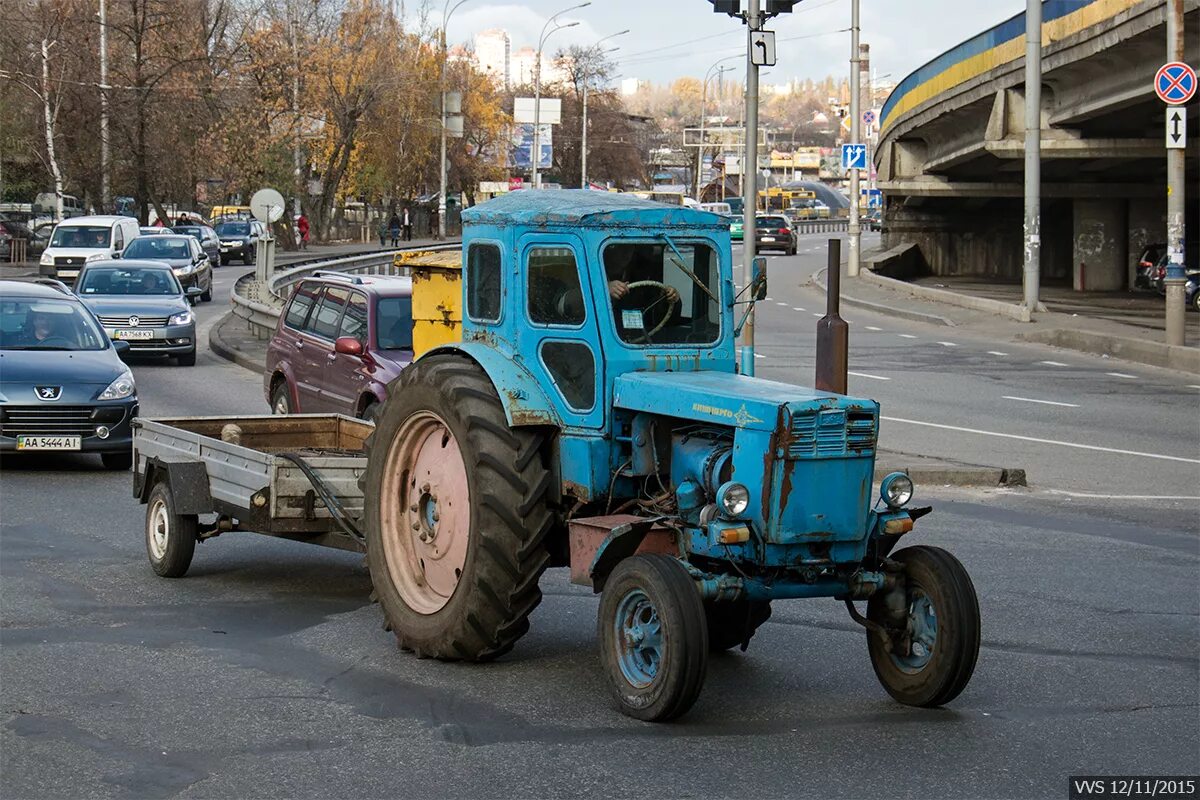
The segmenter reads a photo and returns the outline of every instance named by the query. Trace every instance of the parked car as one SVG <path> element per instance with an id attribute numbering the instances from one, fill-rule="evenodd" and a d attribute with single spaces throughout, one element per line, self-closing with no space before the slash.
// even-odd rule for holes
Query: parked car
<path id="1" fill-rule="evenodd" d="M 882 225 L 882 213 L 881 209 L 877 207 L 869 210 L 863 218 L 863 223 L 868 231 L 877 232 L 881 231 Z"/>
<path id="2" fill-rule="evenodd" d="M 219 250 L 222 263 L 228 263 L 236 259 L 247 265 L 254 263 L 256 246 L 259 235 L 258 221 L 242 220 L 233 220 L 218 223 L 215 227 L 215 231 L 220 240 Z"/>
<path id="3" fill-rule="evenodd" d="M 160 226 L 139 226 L 139 232 L 141 236 L 165 235 L 173 233 L 171 228 Z"/>
<path id="4" fill-rule="evenodd" d="M 175 275 L 184 288 L 197 287 L 201 289 L 200 300 L 207 302 L 212 300 L 212 283 L 213 279 L 211 263 L 198 242 L 192 236 L 173 234 L 147 237 L 142 237 L 129 245 L 122 256 L 124 258 L 148 260 L 164 263 L 171 267 Z"/>
<path id="5" fill-rule="evenodd" d="M 97 262 L 84 268 L 76 283 L 75 291 L 85 304 L 96 316 L 109 338 L 127 343 L 131 353 L 172 356 L 180 366 L 193 366 L 196 359 L 196 339 L 195 316 L 191 309 L 192 302 L 201 292 L 197 287 L 183 289 L 171 268 L 159 262 L 124 259 L 118 261 Z"/>
<path id="6" fill-rule="evenodd" d="M 760 215 L 756 217 L 755 245 L 757 253 L 766 250 L 780 250 L 789 255 L 795 255 L 798 248 L 798 238 L 795 230 L 790 221 L 783 214 L 777 215 Z"/>
<path id="7" fill-rule="evenodd" d="M 36 257 L 44 250 L 46 239 L 39 239 L 25 222 L 13 219 L 5 215 L 0 215 L 0 262 L 9 261 L 12 250 L 12 239 L 23 239 L 25 243 L 25 256 L 27 260 Z"/>
<path id="8" fill-rule="evenodd" d="M 222 266 L 219 237 L 214 229 L 206 225 L 187 225 L 185 226 L 177 226 L 171 230 L 178 234 L 191 236 L 198 241 L 213 267 Z"/>
<path id="9" fill-rule="evenodd" d="M 1187 274 L 1187 282 L 1185 286 L 1185 299 L 1187 307 L 1190 307 L 1200 313 L 1200 271 L 1192 271 Z"/>
<path id="10" fill-rule="evenodd" d="M 411 292 L 410 277 L 360 276 L 319 273 L 300 283 L 293 294 L 268 345 L 264 389 L 273 414 L 335 412 L 371 420 L 386 396 L 387 387 L 413 359 Z"/>
<path id="11" fill-rule="evenodd" d="M 1159 262 L 1164 256 L 1166 252 L 1166 243 L 1152 243 L 1145 246 L 1141 249 L 1140 254 L 1135 262 L 1135 271 L 1134 288 L 1149 289 L 1155 288 L 1156 268 Z"/>
<path id="12" fill-rule="evenodd" d="M 738 215 L 731 215 L 728 217 L 729 221 L 730 236 L 732 241 L 742 241 L 744 236 L 744 220 L 742 216 Z"/>
<path id="13" fill-rule="evenodd" d="M 39 261 L 39 271 L 42 275 L 62 280 L 74 280 L 83 266 L 87 263 L 120 257 L 125 248 L 141 235 L 136 218 L 119 216 L 79 216 L 62 221 L 55 227 L 48 244 Z"/>
<path id="14" fill-rule="evenodd" d="M 91 312 L 61 284 L 57 287 L 22 281 L 0 281 L 0 452 L 32 453 L 55 452 L 98 452 L 106 468 L 128 470 L 132 461 L 131 420 L 137 415 L 138 403 L 133 375 L 119 355 L 129 348 L 125 342 L 111 342 Z"/>

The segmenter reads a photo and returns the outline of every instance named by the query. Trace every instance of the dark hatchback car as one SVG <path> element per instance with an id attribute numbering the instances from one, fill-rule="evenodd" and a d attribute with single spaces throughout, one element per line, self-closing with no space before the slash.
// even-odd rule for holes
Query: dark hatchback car
<path id="1" fill-rule="evenodd" d="M 191 236 L 199 242 L 202 249 L 213 267 L 222 266 L 219 237 L 214 229 L 206 225 L 180 225 L 171 229 L 176 234 Z"/>
<path id="2" fill-rule="evenodd" d="M 299 284 L 280 319 L 277 329 L 268 346 L 264 390 L 274 414 L 333 412 L 371 420 L 386 396 L 386 388 L 413 359 L 412 338 L 411 279 L 404 277 L 356 276 L 319 273 Z"/>
<path id="3" fill-rule="evenodd" d="M 196 287 L 201 290 L 199 301 L 211 301 L 213 284 L 212 265 L 196 240 L 189 236 L 171 234 L 155 236 L 143 236 L 131 241 L 122 254 L 122 259 L 158 262 L 169 266 L 184 289 Z"/>
<path id="4" fill-rule="evenodd" d="M 138 402 L 133 374 L 119 357 L 128 345 L 111 342 L 86 306 L 64 288 L 18 281 L 0 281 L 0 451 L 21 453 L 80 452 L 98 453 L 108 469 L 129 469 L 132 461 L 131 421 L 138 413 Z"/>
<path id="5" fill-rule="evenodd" d="M 765 250 L 780 250 L 789 255 L 795 255 L 798 247 L 798 238 L 794 228 L 785 215 L 760 215 L 756 217 L 755 245 L 756 251 L 761 252 Z"/>
<path id="6" fill-rule="evenodd" d="M 238 260 L 247 265 L 254 263 L 259 232 L 258 226 L 254 221 L 244 220 L 227 220 L 216 224 L 215 231 L 219 239 L 221 263 L 225 264 Z"/>

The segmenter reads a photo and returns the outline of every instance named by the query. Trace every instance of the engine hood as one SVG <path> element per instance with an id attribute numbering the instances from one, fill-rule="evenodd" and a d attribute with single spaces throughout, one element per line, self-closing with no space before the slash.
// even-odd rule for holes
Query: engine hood
<path id="1" fill-rule="evenodd" d="M 188 310 L 189 306 L 185 300 L 177 296 L 134 296 L 122 295 L 110 296 L 98 295 L 85 295 L 80 297 L 94 314 L 106 316 L 127 316 L 131 315 L 148 316 L 171 316 Z"/>
<path id="2" fill-rule="evenodd" d="M 33 386 L 40 385 L 63 386 L 62 402 L 89 402 L 99 388 L 106 387 L 127 369 L 111 347 L 101 351 L 22 351 L 6 350 L 0 351 L 0 395 L 6 402 L 28 404 L 37 402 Z"/>
<path id="3" fill-rule="evenodd" d="M 688 372 L 633 372 L 616 377 L 614 384 L 614 405 L 619 408 L 754 430 L 774 431 L 784 422 L 781 417 L 785 409 L 790 411 L 841 408 L 877 411 L 877 404 L 872 400 L 854 398 L 764 379 L 716 371 Z"/>

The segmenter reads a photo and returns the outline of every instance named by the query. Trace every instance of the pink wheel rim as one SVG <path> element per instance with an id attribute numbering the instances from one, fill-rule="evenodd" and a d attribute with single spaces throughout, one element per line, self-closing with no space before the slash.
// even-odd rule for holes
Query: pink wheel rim
<path id="1" fill-rule="evenodd" d="M 466 469 L 457 441 L 445 422 L 433 412 L 423 411 L 410 416 L 402 425 L 391 445 L 384 468 L 385 472 L 381 488 L 381 539 L 386 563 L 392 582 L 407 605 L 417 613 L 432 614 L 443 608 L 453 595 L 465 567 L 470 531 L 470 500 Z"/>

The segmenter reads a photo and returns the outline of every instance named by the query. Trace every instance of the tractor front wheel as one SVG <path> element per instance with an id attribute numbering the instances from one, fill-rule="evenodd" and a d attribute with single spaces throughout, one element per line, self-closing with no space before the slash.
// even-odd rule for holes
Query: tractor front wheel
<path id="1" fill-rule="evenodd" d="M 549 559 L 543 539 L 555 524 L 552 477 L 544 461 L 544 434 L 509 427 L 493 383 L 476 363 L 460 357 L 436 356 L 413 363 L 389 389 L 389 400 L 377 411 L 375 432 L 367 439 L 368 465 L 363 481 L 367 535 L 367 561 L 378 600 L 400 646 L 422 656 L 451 660 L 488 660 L 507 652 L 528 629 L 528 616 L 542 599 L 537 582 Z"/>
<path id="2" fill-rule="evenodd" d="M 678 559 L 662 554 L 645 554 L 628 557 L 617 565 L 605 583 L 598 612 L 598 636 L 601 647 L 601 660 L 621 713 L 646 721 L 667 721 L 688 712 L 698 696 L 706 675 L 709 645 L 703 602 L 693 579 Z"/>
<path id="3" fill-rule="evenodd" d="M 889 615 L 885 598 L 878 593 L 868 601 L 867 618 L 892 631 L 890 638 L 872 630 L 867 631 L 869 652 L 874 670 L 883 687 L 899 702 L 918 707 L 936 707 L 951 701 L 965 688 L 973 673 L 980 645 L 980 612 L 974 587 L 963 565 L 945 549 L 928 546 L 914 546 L 895 552 L 891 558 L 903 564 L 906 580 L 903 617 L 896 619 Z"/>

